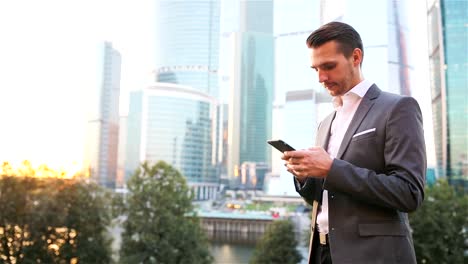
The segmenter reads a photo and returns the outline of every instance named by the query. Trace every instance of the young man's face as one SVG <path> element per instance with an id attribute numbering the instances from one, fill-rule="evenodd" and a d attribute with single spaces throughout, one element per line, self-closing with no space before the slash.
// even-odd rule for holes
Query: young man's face
<path id="1" fill-rule="evenodd" d="M 319 80 L 332 96 L 339 96 L 343 95 L 361 81 L 360 72 L 360 63 L 362 59 L 362 54 L 359 49 L 355 49 L 350 57 L 346 58 L 343 53 L 339 52 L 338 45 L 335 41 L 330 41 L 320 46 L 310 49 L 311 67 L 317 72 Z"/>

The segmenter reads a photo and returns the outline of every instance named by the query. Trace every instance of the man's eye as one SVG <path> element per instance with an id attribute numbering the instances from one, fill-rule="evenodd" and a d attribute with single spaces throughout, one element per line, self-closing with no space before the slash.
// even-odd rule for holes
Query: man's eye
<path id="1" fill-rule="evenodd" d="M 335 64 L 332 64 L 328 65 L 324 65 L 323 68 L 325 70 L 333 70 L 331 69 L 335 68 Z"/>

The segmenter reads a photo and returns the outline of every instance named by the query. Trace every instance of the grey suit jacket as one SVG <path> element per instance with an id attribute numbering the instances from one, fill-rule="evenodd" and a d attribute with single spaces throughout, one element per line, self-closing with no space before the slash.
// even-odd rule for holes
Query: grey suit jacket
<path id="1" fill-rule="evenodd" d="M 370 88 L 362 100 L 344 137 L 336 158 L 333 161 L 331 169 L 325 180 L 309 178 L 302 187 L 296 186 L 297 191 L 310 205 L 315 201 L 321 202 L 322 189 L 328 190 L 329 206 L 329 238 L 332 261 L 336 264 L 343 263 L 416 263 L 412 237 L 408 221 L 407 213 L 416 210 L 423 202 L 426 167 L 425 146 L 421 111 L 416 101 L 412 98 L 383 92 L 374 84 Z M 319 124 L 316 144 L 327 149 L 334 112 Z M 317 214 L 313 212 L 313 224 Z"/>

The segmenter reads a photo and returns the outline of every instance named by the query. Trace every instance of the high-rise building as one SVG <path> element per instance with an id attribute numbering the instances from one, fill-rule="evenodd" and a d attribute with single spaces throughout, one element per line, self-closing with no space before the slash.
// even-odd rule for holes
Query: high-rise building
<path id="1" fill-rule="evenodd" d="M 155 83 L 149 87 L 136 91 L 131 92 L 127 126 L 128 128 L 126 158 L 126 172 L 134 172 L 141 163 L 147 161 L 151 163 L 155 163 L 161 160 L 170 164 L 180 171 L 186 178 L 195 195 L 195 199 L 202 200 L 214 198 L 219 182 L 215 174 L 216 156 L 216 129 L 218 106 L 217 100 L 213 97 L 192 87 L 166 83 Z"/>
<path id="2" fill-rule="evenodd" d="M 101 185 L 111 188 L 115 188 L 116 177 L 117 173 L 117 164 L 119 129 L 119 104 L 120 82 L 121 56 L 119 52 L 115 50 L 110 42 L 105 42 L 100 49 L 98 83 L 98 87 L 94 91 L 89 99 L 89 110 L 87 126 L 87 137 L 84 162 L 85 168 L 89 171 L 91 178 Z"/>
<path id="3" fill-rule="evenodd" d="M 186 85 L 215 97 L 218 96 L 218 79 L 220 23 L 219 19 L 220 15 L 220 7 L 219 0 L 200 1 L 184 0 L 156 0 L 156 63 L 156 81 Z"/>
<path id="4" fill-rule="evenodd" d="M 273 1 L 239 1 L 236 9 L 239 13 L 239 25 L 238 30 L 229 34 L 232 45 L 232 62 L 229 71 L 229 99 L 228 150 L 228 175 L 235 182 L 234 178 L 239 176 L 240 167 L 244 162 L 265 163 L 270 163 L 270 150 L 266 142 L 271 136 L 272 103 L 274 87 L 274 48 L 273 25 Z"/>
<path id="5" fill-rule="evenodd" d="M 217 101 L 219 90 L 218 78 L 220 22 L 220 7 L 219 0 L 200 1 L 182 0 L 155 0 L 155 67 L 154 74 L 155 84 L 131 94 L 128 124 L 126 167 L 127 174 L 138 167 L 140 162 L 164 160 L 181 171 L 194 191 L 197 199 L 212 198 L 219 182 L 216 174 L 222 161 L 219 156 L 222 151 L 222 129 L 217 127 L 222 121 L 218 112 L 222 110 Z"/>
<path id="6" fill-rule="evenodd" d="M 458 181 L 465 182 L 465 186 L 468 186 L 468 79 L 468 1 L 439 0 L 428 0 L 428 28 L 430 79 L 433 115 L 434 133 L 436 152 L 437 174 L 442 177 L 446 176 L 453 182 Z"/>

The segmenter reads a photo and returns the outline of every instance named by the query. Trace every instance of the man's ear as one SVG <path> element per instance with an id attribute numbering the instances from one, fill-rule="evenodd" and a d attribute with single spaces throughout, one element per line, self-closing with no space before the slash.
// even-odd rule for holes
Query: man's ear
<path id="1" fill-rule="evenodd" d="M 362 60 L 362 50 L 358 48 L 355 48 L 353 51 L 352 55 L 353 59 L 353 65 L 355 66 L 359 66 L 361 64 Z"/>

